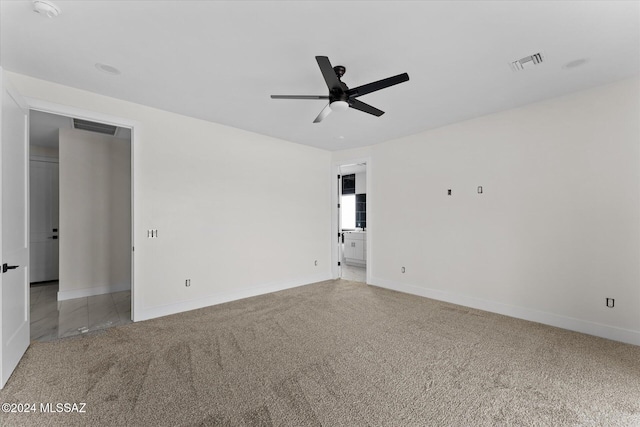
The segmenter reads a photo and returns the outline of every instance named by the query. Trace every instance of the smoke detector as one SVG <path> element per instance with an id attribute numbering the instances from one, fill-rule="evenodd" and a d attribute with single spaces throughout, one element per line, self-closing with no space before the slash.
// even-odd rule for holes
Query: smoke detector
<path id="1" fill-rule="evenodd" d="M 531 68 L 543 62 L 543 57 L 542 53 L 536 53 L 525 57 L 515 61 L 511 62 L 510 65 L 513 71 L 520 71 Z"/>
<path id="2" fill-rule="evenodd" d="M 61 9 L 56 5 L 50 1 L 46 0 L 33 0 L 32 3 L 34 12 L 38 13 L 43 16 L 50 18 L 56 17 L 61 14 Z"/>

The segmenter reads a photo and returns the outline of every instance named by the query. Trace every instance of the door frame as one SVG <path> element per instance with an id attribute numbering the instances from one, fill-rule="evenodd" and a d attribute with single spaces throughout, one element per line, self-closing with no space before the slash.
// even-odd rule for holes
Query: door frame
<path id="1" fill-rule="evenodd" d="M 137 147 L 140 145 L 141 133 L 141 126 L 140 122 L 129 119 L 55 103 L 25 96 L 28 106 L 29 111 L 33 110 L 48 113 L 112 125 L 123 128 L 127 128 L 131 130 L 130 150 L 131 183 L 131 258 L 131 318 L 135 323 L 138 304 L 136 303 L 135 282 L 135 262 L 134 251 L 136 243 L 135 232 L 136 217 L 135 214 L 135 163 Z"/>
<path id="2" fill-rule="evenodd" d="M 338 161 L 334 161 L 331 168 L 331 180 L 334 181 L 337 175 L 341 175 L 339 166 L 362 163 L 366 163 L 366 176 L 367 194 L 366 198 L 367 208 L 367 226 L 366 247 L 367 251 L 366 262 L 366 284 L 371 284 L 371 280 L 373 269 L 372 261 L 373 257 L 374 225 L 374 217 L 375 218 L 373 206 L 374 195 L 373 180 L 373 163 L 371 157 L 364 157 L 350 158 Z M 331 222 L 331 246 L 332 278 L 336 279 L 340 278 L 340 271 L 338 266 L 339 258 L 339 253 L 338 246 L 335 242 L 336 233 L 340 232 L 339 227 L 338 214 L 339 192 L 336 186 L 332 184 L 331 199 L 331 213 L 332 217 Z"/>

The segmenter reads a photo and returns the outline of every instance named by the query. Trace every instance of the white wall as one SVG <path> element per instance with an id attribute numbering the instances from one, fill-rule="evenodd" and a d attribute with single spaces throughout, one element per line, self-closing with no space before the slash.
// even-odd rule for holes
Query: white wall
<path id="1" fill-rule="evenodd" d="M 60 262 L 58 299 L 63 300 L 126 290 L 131 288 L 131 168 L 130 141 L 90 132 L 71 129 L 59 129 L 60 221 Z"/>
<path id="2" fill-rule="evenodd" d="M 139 123 L 134 134 L 134 255 L 134 320 L 141 320 L 330 278 L 331 196 L 330 153 L 325 151 L 98 95 L 13 73 L 7 73 L 13 84 L 27 97 L 123 118 Z M 159 229 L 159 238 L 147 239 L 147 229 Z M 185 287 L 185 279 L 191 279 L 191 287 Z"/>
<path id="3" fill-rule="evenodd" d="M 58 148 L 38 146 L 30 145 L 30 156 L 48 157 L 57 159 L 59 155 Z"/>
<path id="4" fill-rule="evenodd" d="M 626 341 L 640 344 L 640 253 L 639 80 L 634 79 L 495 114 L 370 147 L 331 154 L 327 152 L 74 89 L 7 72 L 23 95 L 138 121 L 140 141 L 134 140 L 135 264 L 136 320 L 152 317 L 331 277 L 331 206 L 336 161 L 368 157 L 368 241 L 372 236 L 370 283 Z M 146 239 L 147 228 L 159 228 L 159 239 Z M 615 309 L 605 308 L 604 297 L 616 298 Z M 184 288 L 185 278 L 192 278 L 192 287 Z M 476 193 L 477 185 L 485 187 L 483 196 Z M 445 196 L 450 187 L 454 196 Z"/>
<path id="5" fill-rule="evenodd" d="M 366 185 L 366 172 L 360 172 L 355 174 L 356 194 L 366 194 L 367 190 Z"/>
<path id="6" fill-rule="evenodd" d="M 640 344 L 640 149 L 640 80 L 632 79 L 460 123 L 356 151 L 358 156 L 372 156 L 372 190 L 376 196 L 368 206 L 368 214 L 376 218 L 371 228 L 375 235 L 370 283 L 629 342 Z M 334 152 L 334 162 L 355 154 Z M 615 308 L 605 308 L 606 297 L 615 298 Z M 483 186 L 484 194 L 477 194 L 477 186 Z"/>

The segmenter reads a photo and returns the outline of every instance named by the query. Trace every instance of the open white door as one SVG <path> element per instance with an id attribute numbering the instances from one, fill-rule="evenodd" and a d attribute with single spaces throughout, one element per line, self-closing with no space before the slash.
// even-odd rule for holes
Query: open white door
<path id="1" fill-rule="evenodd" d="M 1 79 L 0 92 L 0 165 L 1 171 L 0 194 L 0 258 L 2 266 L 0 277 L 0 389 L 4 386 L 29 345 L 30 329 L 29 324 L 28 237 L 27 221 L 28 205 L 28 109 L 26 103 L 15 90 L 11 88 L 4 74 L 0 68 Z"/>

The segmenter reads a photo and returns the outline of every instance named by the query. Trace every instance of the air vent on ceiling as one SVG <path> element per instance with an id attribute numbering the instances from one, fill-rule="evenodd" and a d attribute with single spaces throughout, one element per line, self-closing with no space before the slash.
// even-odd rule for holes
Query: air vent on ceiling
<path id="1" fill-rule="evenodd" d="M 528 69 L 543 62 L 543 57 L 541 53 L 538 53 L 522 58 L 516 61 L 511 62 L 510 65 L 513 71 L 519 71 L 523 70 Z"/>
<path id="2" fill-rule="evenodd" d="M 73 122 L 74 128 L 103 134 L 114 136 L 117 130 L 117 126 L 94 122 L 73 118 Z"/>

